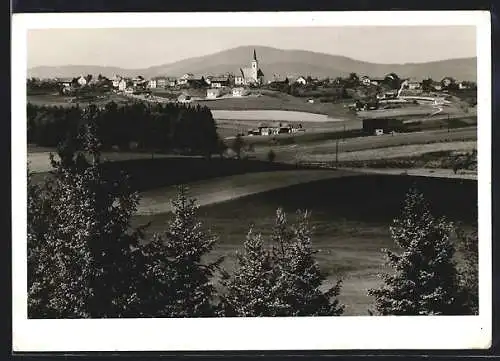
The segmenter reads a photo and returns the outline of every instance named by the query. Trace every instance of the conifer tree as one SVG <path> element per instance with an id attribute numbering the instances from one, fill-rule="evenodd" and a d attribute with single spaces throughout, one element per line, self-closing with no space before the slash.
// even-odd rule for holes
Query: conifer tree
<path id="1" fill-rule="evenodd" d="M 450 238 L 450 234 L 453 228 L 453 224 L 444 218 L 434 218 L 431 213 L 422 193 L 412 187 L 407 194 L 402 212 L 399 218 L 395 219 L 390 229 L 392 239 L 401 251 L 398 253 L 385 249 L 387 264 L 393 269 L 393 273 L 382 274 L 384 284 L 378 289 L 371 289 L 368 294 L 375 298 L 375 310 L 382 315 L 459 315 L 465 312 L 463 298 L 460 289 L 457 270 L 453 257 L 455 250 Z"/>
<path id="2" fill-rule="evenodd" d="M 118 317 L 135 316 L 138 308 L 134 284 L 139 280 L 140 270 L 135 269 L 134 252 L 141 237 L 141 230 L 130 231 L 129 220 L 137 208 L 138 195 L 130 189 L 125 178 L 110 180 L 102 174 L 100 155 L 100 144 L 95 135 L 95 107 L 85 111 L 85 130 L 81 133 L 84 151 L 74 152 L 73 142 L 67 142 L 59 148 L 59 161 L 52 156 L 52 179 L 40 187 L 33 185 L 30 178 L 28 189 L 28 312 L 30 317 L 39 318 L 53 317 L 58 318 Z"/>
<path id="3" fill-rule="evenodd" d="M 479 271 L 478 262 L 479 257 L 478 250 L 479 252 L 478 243 L 478 235 L 477 231 L 469 233 L 466 233 L 461 227 L 456 229 L 459 243 L 458 248 L 462 255 L 463 265 L 459 267 L 460 281 L 461 286 L 464 293 L 465 301 L 465 305 L 468 309 L 470 314 L 478 314 L 479 310 L 478 283 L 478 275 Z"/>
<path id="4" fill-rule="evenodd" d="M 285 290 L 279 288 L 284 286 L 279 281 L 279 275 L 273 262 L 270 250 L 265 249 L 261 235 L 257 234 L 250 230 L 244 243 L 244 249 L 242 253 L 236 253 L 238 269 L 232 275 L 224 271 L 222 275 L 223 277 L 222 284 L 226 287 L 227 291 L 222 297 L 223 312 L 225 316 L 246 316 L 250 317 L 261 316 L 284 316 L 290 313 L 289 306 L 279 297 Z"/>
<path id="5" fill-rule="evenodd" d="M 325 291 L 320 290 L 322 283 L 326 281 L 326 275 L 321 270 L 317 262 L 314 258 L 315 252 L 312 247 L 312 229 L 309 223 L 309 212 L 298 212 L 298 221 L 292 228 L 294 240 L 289 246 L 288 251 L 288 256 L 283 265 L 289 278 L 288 282 L 289 302 L 296 316 L 328 316 L 339 315 L 343 313 L 343 307 L 337 298 L 340 292 L 341 281 L 339 281 L 332 287 Z"/>
<path id="6" fill-rule="evenodd" d="M 216 238 L 209 233 L 203 230 L 202 224 L 197 217 L 197 206 L 194 199 L 187 197 L 187 187 L 181 186 L 177 197 L 173 202 L 173 217 L 165 233 L 154 240 L 152 246 L 144 248 L 144 252 L 149 252 L 153 260 L 158 259 L 153 255 L 160 254 L 166 259 L 155 261 L 158 270 L 168 274 L 168 279 L 161 285 L 164 304 L 158 303 L 161 309 L 160 314 L 165 317 L 208 317 L 216 315 L 218 308 L 215 298 L 215 289 L 211 279 L 216 269 L 223 259 L 221 257 L 214 262 L 207 262 L 204 258 L 214 247 Z"/>
<path id="7" fill-rule="evenodd" d="M 330 316 L 343 314 L 343 307 L 337 299 L 340 290 L 340 281 L 325 292 L 319 288 L 326 279 L 326 275 L 321 271 L 318 264 L 314 259 L 314 253 L 311 242 L 311 228 L 308 222 L 309 214 L 299 212 L 298 223 L 290 228 L 287 222 L 286 215 L 282 209 L 277 209 L 275 224 L 270 238 L 271 248 L 265 250 L 261 236 L 250 232 L 244 245 L 244 253 L 238 255 L 237 268 L 232 275 L 225 273 L 223 283 L 226 289 L 223 301 L 229 316 Z"/>

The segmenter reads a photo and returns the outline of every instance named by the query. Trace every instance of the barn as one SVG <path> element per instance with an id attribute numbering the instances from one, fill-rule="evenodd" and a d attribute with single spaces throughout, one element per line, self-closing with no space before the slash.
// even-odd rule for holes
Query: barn
<path id="1" fill-rule="evenodd" d="M 362 120 L 363 126 L 363 132 L 371 135 L 376 134 L 380 134 L 380 132 L 387 133 L 394 131 L 400 132 L 404 129 L 403 121 L 399 119 L 389 118 L 368 118 Z"/>

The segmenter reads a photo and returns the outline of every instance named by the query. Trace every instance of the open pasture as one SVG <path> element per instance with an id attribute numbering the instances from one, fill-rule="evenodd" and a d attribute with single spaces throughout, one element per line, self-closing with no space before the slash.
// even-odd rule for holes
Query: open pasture
<path id="1" fill-rule="evenodd" d="M 236 251 L 240 250 L 250 227 L 268 237 L 273 224 L 276 209 L 281 206 L 287 213 L 289 221 L 293 221 L 297 209 L 311 210 L 311 223 L 314 228 L 313 237 L 313 246 L 317 252 L 316 257 L 322 269 L 329 273 L 328 281 L 331 285 L 339 278 L 344 279 L 340 299 L 347 304 L 346 315 L 365 315 L 373 300 L 366 295 L 367 289 L 381 284 L 377 274 L 384 270 L 382 248 L 394 249 L 389 232 L 390 221 L 398 215 L 406 192 L 411 184 L 416 184 L 430 202 L 434 215 L 444 215 L 455 221 L 462 221 L 467 229 L 476 228 L 477 212 L 477 182 L 468 180 L 436 179 L 380 175 L 350 176 L 311 181 L 232 200 L 201 207 L 199 213 L 201 219 L 218 238 L 217 247 L 208 258 L 225 257 L 223 266 L 228 269 L 234 268 Z M 170 218 L 170 213 L 160 213 L 153 215 L 137 215 L 134 219 L 134 224 L 152 223 L 148 232 L 161 232 Z M 239 187 L 245 187 L 240 178 Z M 249 178 L 248 187 L 252 184 Z"/>

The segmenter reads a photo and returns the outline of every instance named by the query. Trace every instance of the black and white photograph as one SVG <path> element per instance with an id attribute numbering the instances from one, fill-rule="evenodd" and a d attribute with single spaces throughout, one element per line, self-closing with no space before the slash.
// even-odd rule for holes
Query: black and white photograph
<path id="1" fill-rule="evenodd" d="M 148 350 L 451 348 L 488 348 L 491 341 L 491 182 L 490 26 L 489 12 L 252 13 L 106 14 L 23 14 L 13 17 L 12 135 L 13 237 L 13 341 L 19 351 Z"/>

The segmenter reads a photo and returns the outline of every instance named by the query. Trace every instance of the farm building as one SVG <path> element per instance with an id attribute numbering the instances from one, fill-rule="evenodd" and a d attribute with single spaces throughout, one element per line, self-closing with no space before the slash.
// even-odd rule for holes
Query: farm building
<path id="1" fill-rule="evenodd" d="M 129 82 L 127 82 L 127 80 L 122 78 L 118 84 L 118 90 L 123 91 L 125 91 L 128 86 L 132 84 Z"/>
<path id="2" fill-rule="evenodd" d="M 303 76 L 301 76 L 299 77 L 295 80 L 296 85 L 297 84 L 306 85 L 307 83 L 306 77 L 305 79 Z"/>
<path id="3" fill-rule="evenodd" d="M 216 99 L 216 98 L 221 96 L 222 94 L 222 92 L 220 88 L 209 88 L 208 90 L 207 88 L 206 98 L 209 99 Z"/>
<path id="4" fill-rule="evenodd" d="M 232 77 L 228 75 L 224 76 L 212 77 L 209 79 L 209 83 L 212 88 L 218 88 L 230 86 L 232 81 Z"/>
<path id="5" fill-rule="evenodd" d="M 186 73 L 177 80 L 177 83 L 180 85 L 187 85 L 189 80 L 190 80 L 194 79 L 194 75 L 191 73 Z"/>
<path id="6" fill-rule="evenodd" d="M 178 102 L 181 103 L 190 103 L 192 100 L 191 96 L 186 94 L 181 94 L 177 99 Z"/>
<path id="7" fill-rule="evenodd" d="M 81 76 L 80 76 L 77 81 L 77 82 L 80 86 L 84 86 L 87 85 L 87 79 L 85 77 Z"/>
<path id="8" fill-rule="evenodd" d="M 249 91 L 246 89 L 242 87 L 232 88 L 232 96 L 235 97 L 239 97 L 244 96 L 249 94 Z"/>
<path id="9" fill-rule="evenodd" d="M 363 132 L 367 134 L 380 134 L 380 130 L 383 133 L 389 133 L 393 131 L 401 131 L 403 128 L 403 124 L 402 120 L 397 119 L 385 118 L 379 118 L 375 119 L 371 118 L 371 119 L 362 119 L 363 128 Z"/>
<path id="10" fill-rule="evenodd" d="M 148 88 L 154 89 L 157 88 L 157 79 L 153 78 L 148 81 Z"/>
<path id="11" fill-rule="evenodd" d="M 72 84 L 73 80 L 72 78 L 58 78 L 57 81 L 57 83 L 61 86 L 65 88 L 70 88 Z"/>
<path id="12" fill-rule="evenodd" d="M 118 88 L 119 84 L 122 79 L 122 77 L 118 75 L 114 75 L 112 79 L 111 78 L 112 84 L 112 85 L 114 88 Z"/>

